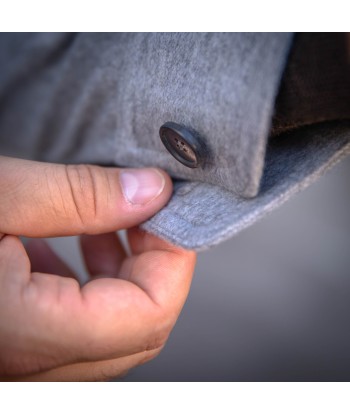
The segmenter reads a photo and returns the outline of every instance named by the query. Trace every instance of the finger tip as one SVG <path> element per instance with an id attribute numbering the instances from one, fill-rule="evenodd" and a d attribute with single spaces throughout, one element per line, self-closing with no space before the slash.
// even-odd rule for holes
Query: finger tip
<path id="1" fill-rule="evenodd" d="M 182 256 L 188 258 L 189 261 L 195 262 L 197 254 L 194 250 L 188 250 L 178 245 L 175 245 L 168 241 L 152 233 L 146 231 L 137 226 L 130 228 L 127 232 L 128 236 L 128 240 L 132 249 L 136 253 L 138 253 L 155 250 L 166 251 L 181 255 Z"/>
<path id="2" fill-rule="evenodd" d="M 160 192 L 159 191 L 158 199 L 161 195 L 163 198 L 165 197 L 169 198 L 171 196 L 173 189 L 173 184 L 172 179 L 168 173 L 164 170 L 160 168 L 156 167 L 151 167 L 150 169 L 156 172 L 161 177 L 162 181 L 162 188 Z"/>

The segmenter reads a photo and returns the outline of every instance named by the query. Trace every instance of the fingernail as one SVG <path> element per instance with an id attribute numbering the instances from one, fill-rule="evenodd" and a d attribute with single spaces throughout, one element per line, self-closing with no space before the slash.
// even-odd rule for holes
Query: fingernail
<path id="1" fill-rule="evenodd" d="M 129 203 L 142 205 L 148 203 L 159 195 L 163 191 L 165 184 L 165 179 L 161 173 L 157 170 L 152 168 L 147 169 L 137 169 L 123 170 L 121 173 L 120 178 L 123 194 Z"/>

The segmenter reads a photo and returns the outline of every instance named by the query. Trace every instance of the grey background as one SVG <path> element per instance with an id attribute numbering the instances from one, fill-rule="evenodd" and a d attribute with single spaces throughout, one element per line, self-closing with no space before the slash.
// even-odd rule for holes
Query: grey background
<path id="1" fill-rule="evenodd" d="M 289 201 L 283 206 L 232 239 L 208 251 L 199 254 L 195 275 L 189 298 L 165 348 L 159 357 L 153 361 L 131 371 L 122 381 L 333 381 L 350 380 L 350 206 L 350 158 L 347 158 L 308 189 Z M 71 251 L 69 260 L 77 270 L 82 268 L 77 259 L 77 249 L 72 251 L 67 237 L 54 241 L 57 250 L 67 256 L 67 251 Z"/>

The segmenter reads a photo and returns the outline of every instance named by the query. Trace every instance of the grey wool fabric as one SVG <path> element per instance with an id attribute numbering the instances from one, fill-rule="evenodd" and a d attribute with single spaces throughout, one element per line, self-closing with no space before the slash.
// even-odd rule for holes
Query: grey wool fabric
<path id="1" fill-rule="evenodd" d="M 166 207 L 143 225 L 144 229 L 183 247 L 199 250 L 215 245 L 240 231 L 305 187 L 350 151 L 350 124 L 346 120 L 312 124 L 269 139 L 276 99 L 293 41 L 293 35 L 284 33 L 115 33 L 111 34 L 20 34 L 0 35 L 0 133 L 1 153 L 39 160 L 69 163 L 90 163 L 132 167 L 157 166 L 166 170 L 174 179 L 174 194 Z M 194 170 L 184 166 L 170 155 L 159 138 L 159 127 L 167 121 L 178 123 L 196 131 L 208 152 L 204 165 Z"/>
<path id="2" fill-rule="evenodd" d="M 196 182 L 176 182 L 174 196 L 168 205 L 159 213 L 143 225 L 144 229 L 185 247 L 199 251 L 206 249 L 228 239 L 255 222 L 266 214 L 279 206 L 300 190 L 304 189 L 345 156 L 350 154 L 350 121 L 341 123 L 330 123 L 326 126 L 305 127 L 302 131 L 295 131 L 289 134 L 288 139 L 283 140 L 275 138 L 270 142 L 267 150 L 264 171 L 258 196 L 254 198 L 243 198 L 217 186 Z"/>

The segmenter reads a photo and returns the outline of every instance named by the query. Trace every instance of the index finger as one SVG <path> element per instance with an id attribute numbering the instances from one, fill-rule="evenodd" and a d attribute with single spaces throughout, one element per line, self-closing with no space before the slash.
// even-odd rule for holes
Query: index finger
<path id="1" fill-rule="evenodd" d="M 102 323 L 100 336 L 110 339 L 105 341 L 118 346 L 119 354 L 132 350 L 134 353 L 163 346 L 180 313 L 188 295 L 193 275 L 196 259 L 195 252 L 182 249 L 137 228 L 128 230 L 129 243 L 133 255 L 127 259 L 121 271 L 122 279 L 101 279 L 88 283 L 82 290 L 91 311 L 98 309 Z M 129 272 L 124 272 L 127 267 Z"/>

